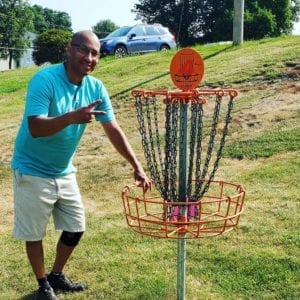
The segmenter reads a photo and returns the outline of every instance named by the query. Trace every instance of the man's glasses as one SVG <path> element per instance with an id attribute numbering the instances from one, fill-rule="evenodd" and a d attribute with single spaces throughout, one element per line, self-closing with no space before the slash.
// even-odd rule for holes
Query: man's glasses
<path id="1" fill-rule="evenodd" d="M 99 52 L 96 50 L 89 47 L 84 44 L 71 43 L 71 46 L 73 46 L 77 48 L 78 48 L 79 52 L 85 55 L 89 55 L 91 52 L 92 57 L 97 58 L 95 57 L 99 57 Z"/>

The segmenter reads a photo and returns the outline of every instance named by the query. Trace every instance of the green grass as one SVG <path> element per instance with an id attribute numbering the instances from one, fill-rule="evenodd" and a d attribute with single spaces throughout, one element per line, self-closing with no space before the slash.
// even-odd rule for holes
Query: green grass
<path id="1" fill-rule="evenodd" d="M 239 141 L 229 145 L 224 152 L 224 156 L 240 159 L 247 158 L 254 159 L 262 157 L 269 157 L 277 153 L 282 152 L 295 151 L 300 150 L 300 128 L 296 128 L 298 129 L 293 129 L 281 131 L 271 132 L 265 132 L 261 135 L 253 139 Z"/>
<path id="2" fill-rule="evenodd" d="M 300 231 L 299 220 L 300 202 L 298 181 L 300 177 L 299 120 L 299 73 L 295 75 L 287 66 L 287 62 L 300 62 L 299 36 L 284 36 L 279 38 L 245 42 L 241 48 L 227 44 L 197 45 L 197 49 L 205 60 L 205 74 L 201 86 L 218 87 L 223 86 L 237 89 L 239 94 L 235 102 L 227 141 L 217 174 L 217 178 L 241 184 L 246 188 L 247 193 L 244 213 L 237 228 L 231 232 L 217 237 L 187 241 L 186 274 L 186 299 L 198 300 L 257 299 L 300 299 Z M 89 288 L 82 294 L 60 295 L 60 299 L 112 299 L 171 300 L 176 299 L 177 253 L 177 242 L 141 236 L 128 229 L 123 213 L 121 193 L 124 186 L 133 182 L 131 167 L 113 150 L 99 124 L 90 123 L 74 161 L 78 169 L 78 179 L 87 212 L 87 230 L 66 268 L 66 273 L 73 279 L 85 282 Z M 11 237 L 13 221 L 13 202 L 10 167 L 14 139 L 22 116 L 27 83 L 38 68 L 0 72 L 0 285 L 0 300 L 34 299 L 36 284 L 25 254 L 24 244 Z M 175 88 L 169 76 L 169 65 L 175 51 L 134 56 L 121 59 L 108 57 L 101 60 L 93 74 L 104 82 L 112 98 L 117 117 L 140 160 L 146 166 L 136 119 L 132 89 Z M 51 267 L 59 234 L 54 229 L 51 221 L 44 243 L 46 270 Z"/>

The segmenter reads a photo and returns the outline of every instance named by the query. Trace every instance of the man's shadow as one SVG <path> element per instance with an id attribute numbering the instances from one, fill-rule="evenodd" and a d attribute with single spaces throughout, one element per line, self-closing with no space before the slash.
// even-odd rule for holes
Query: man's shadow
<path id="1" fill-rule="evenodd" d="M 20 300 L 32 300 L 36 299 L 36 291 L 31 292 L 30 294 L 23 296 L 20 298 L 17 299 Z"/>

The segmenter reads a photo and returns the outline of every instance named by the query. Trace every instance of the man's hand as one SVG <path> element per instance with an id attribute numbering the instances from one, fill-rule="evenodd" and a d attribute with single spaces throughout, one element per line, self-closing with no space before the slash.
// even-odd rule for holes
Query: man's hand
<path id="1" fill-rule="evenodd" d="M 152 187 L 152 183 L 151 179 L 148 178 L 143 170 L 135 170 L 134 173 L 135 184 L 140 187 L 142 187 L 144 193 L 146 193 L 149 188 L 149 190 L 150 192 Z"/>
<path id="2" fill-rule="evenodd" d="M 71 112 L 72 123 L 76 124 L 89 123 L 92 121 L 92 117 L 96 115 L 103 115 L 107 113 L 104 111 L 94 110 L 95 107 L 101 103 L 101 100 L 98 100 L 92 103 L 87 106 L 83 107 L 80 108 Z"/>

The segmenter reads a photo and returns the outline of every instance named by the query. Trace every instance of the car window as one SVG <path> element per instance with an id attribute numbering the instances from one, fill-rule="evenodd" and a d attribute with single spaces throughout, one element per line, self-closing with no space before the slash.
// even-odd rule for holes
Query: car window
<path id="1" fill-rule="evenodd" d="M 123 27 L 122 27 L 114 31 L 107 36 L 107 38 L 118 37 L 124 36 L 128 34 L 127 33 L 132 29 L 132 25 L 131 27 L 129 26 L 125 26 Z"/>
<path id="2" fill-rule="evenodd" d="M 144 26 L 135 26 L 135 28 L 134 26 L 130 32 L 130 34 L 135 34 L 137 36 L 144 36 L 145 34 L 144 30 Z"/>
<path id="3" fill-rule="evenodd" d="M 146 26 L 146 35 L 161 35 L 161 34 L 158 29 L 158 27 L 150 26 Z"/>
<path id="4" fill-rule="evenodd" d="M 167 28 L 161 26 L 156 28 L 160 31 L 160 34 L 165 35 L 163 34 L 168 34 L 169 32 Z"/>

